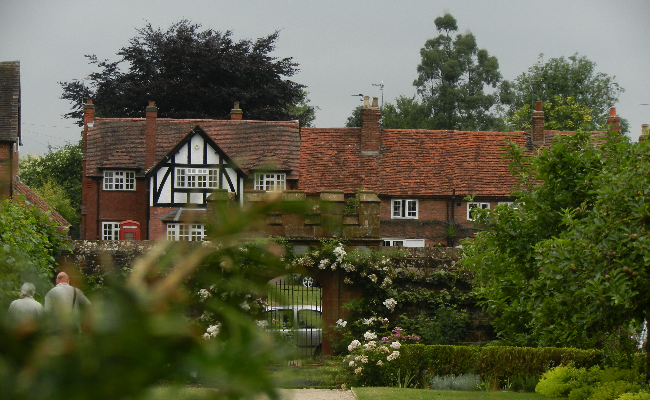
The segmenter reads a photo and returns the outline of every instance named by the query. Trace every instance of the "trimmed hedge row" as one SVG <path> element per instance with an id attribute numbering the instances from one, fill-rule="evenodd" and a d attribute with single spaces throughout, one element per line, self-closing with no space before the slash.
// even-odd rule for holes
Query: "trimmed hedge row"
<path id="1" fill-rule="evenodd" d="M 573 362 L 576 368 L 584 367 L 588 368 L 598 364 L 601 360 L 601 353 L 596 350 L 584 350 L 567 348 L 488 347 L 436 345 L 426 345 L 414 344 L 401 346 L 400 356 L 392 367 L 400 370 L 402 375 L 408 372 L 411 376 L 452 375 L 458 375 L 464 373 L 476 373 L 491 380 L 503 380 L 519 375 L 532 375 L 539 376 L 551 367 Z"/>

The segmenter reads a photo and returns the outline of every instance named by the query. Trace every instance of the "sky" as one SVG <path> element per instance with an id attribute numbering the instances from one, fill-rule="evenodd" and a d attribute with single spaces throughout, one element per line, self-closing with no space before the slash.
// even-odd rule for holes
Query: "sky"
<path id="1" fill-rule="evenodd" d="M 539 61 L 578 53 L 597 63 L 596 70 L 614 77 L 625 90 L 616 106 L 618 115 L 629 120 L 631 140 L 637 140 L 643 123 L 650 123 L 650 0 L 558 0 L 540 1 L 518 0 L 392 0 L 346 1 L 276 0 L 272 1 L 172 0 L 145 1 L 139 0 L 64 0 L 0 0 L 0 61 L 19 60 L 21 64 L 22 138 L 21 154 L 46 154 L 49 145 L 54 147 L 76 142 L 81 138 L 80 128 L 61 116 L 70 110 L 70 104 L 60 98 L 62 91 L 58 82 L 82 79 L 94 70 L 83 55 L 94 54 L 100 59 L 118 60 L 116 53 L 148 23 L 164 30 L 183 18 L 218 31 L 232 31 L 234 40 L 261 38 L 279 29 L 280 35 L 273 56 L 292 57 L 301 71 L 290 79 L 307 86 L 311 106 L 317 106 L 315 127 L 343 127 L 352 110 L 361 103 L 358 94 L 383 98 L 384 102 L 391 102 L 400 95 L 411 96 L 416 93 L 413 84 L 420 59 L 419 52 L 426 40 L 437 36 L 434 19 L 449 12 L 457 19 L 460 33 L 473 32 L 479 46 L 498 59 L 502 78 L 512 80 Z"/>

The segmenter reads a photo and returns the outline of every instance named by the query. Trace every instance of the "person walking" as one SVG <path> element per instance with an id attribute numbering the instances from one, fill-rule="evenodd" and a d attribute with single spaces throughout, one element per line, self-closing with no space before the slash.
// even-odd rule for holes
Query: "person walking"
<path id="1" fill-rule="evenodd" d="M 53 330 L 59 332 L 67 328 L 74 327 L 80 331 L 81 330 L 80 323 L 81 311 L 83 311 L 92 304 L 85 296 L 80 289 L 75 288 L 69 284 L 69 278 L 66 272 L 61 272 L 57 275 L 56 282 L 56 286 L 46 293 L 44 304 L 44 311 L 48 318 Z"/>
<path id="2" fill-rule="evenodd" d="M 35 285 L 29 282 L 27 282 L 22 285 L 20 292 L 20 298 L 11 302 L 9 307 L 8 316 L 10 323 L 15 326 L 26 324 L 35 324 L 40 322 L 43 314 L 43 306 L 37 301 L 33 297 L 35 293 Z"/>

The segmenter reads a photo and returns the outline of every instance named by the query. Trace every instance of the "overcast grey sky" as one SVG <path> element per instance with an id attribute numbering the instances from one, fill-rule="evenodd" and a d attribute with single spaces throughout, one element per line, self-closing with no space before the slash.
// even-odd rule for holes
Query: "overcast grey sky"
<path id="1" fill-rule="evenodd" d="M 281 30 L 275 55 L 279 57 L 293 57 L 302 71 L 292 79 L 307 86 L 311 104 L 318 107 L 315 123 L 316 127 L 342 127 L 355 106 L 360 104 L 357 94 L 381 97 L 380 89 L 372 84 L 384 83 L 384 101 L 389 102 L 399 95 L 413 95 L 420 49 L 426 40 L 437 35 L 433 20 L 448 11 L 457 19 L 460 32 L 471 31 L 476 37 L 479 46 L 498 58 L 503 78 L 511 80 L 537 62 L 540 52 L 546 59 L 579 53 L 596 62 L 598 71 L 613 75 L 625 90 L 616 106 L 619 115 L 629 120 L 632 140 L 638 138 L 642 123 L 650 123 L 650 106 L 641 103 L 650 103 L 650 0 L 564 0 L 542 1 L 508 0 L 408 0 L 246 1 L 196 0 L 173 1 L 109 0 L 0 0 L 0 61 L 21 60 L 23 154 L 47 152 L 47 144 L 57 146 L 80 139 L 80 129 L 61 116 L 69 110 L 69 104 L 62 99 L 59 82 L 86 77 L 92 70 L 84 54 L 95 54 L 101 59 L 117 60 L 116 52 L 148 22 L 164 29 L 183 18 L 219 31 L 232 30 L 235 39 L 263 37 L 276 30 Z"/>

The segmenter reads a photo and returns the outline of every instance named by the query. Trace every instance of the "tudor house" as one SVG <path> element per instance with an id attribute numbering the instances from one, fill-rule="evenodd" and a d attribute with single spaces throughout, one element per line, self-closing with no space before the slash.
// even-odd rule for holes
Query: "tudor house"
<path id="1" fill-rule="evenodd" d="M 516 183 L 502 157 L 506 134 L 502 132 L 442 131 L 402 129 L 381 129 L 380 124 L 381 113 L 376 99 L 364 98 L 360 128 L 300 128 L 297 121 L 248 121 L 242 119 L 242 112 L 236 103 L 229 120 L 186 120 L 157 118 L 157 109 L 151 101 L 144 118 L 95 118 L 92 102 L 85 106 L 84 150 L 84 176 L 82 208 L 82 239 L 142 239 L 199 240 L 204 234 L 200 218 L 205 213 L 207 198 L 214 189 L 225 189 L 232 199 L 241 204 L 247 192 L 299 190 L 309 197 L 325 193 L 337 193 L 349 200 L 361 189 L 376 193 L 380 201 L 378 240 L 385 246 L 423 247 L 439 244 L 455 245 L 458 238 L 473 235 L 472 209 L 477 208 L 491 209 L 501 204 L 512 204 L 511 190 Z M 564 132 L 543 130 L 544 115 L 539 102 L 533 114 L 533 131 L 508 133 L 509 138 L 532 151 L 551 142 L 553 136 Z M 608 123 L 618 127 L 618 119 L 613 108 Z M 474 196 L 472 202 L 464 199 L 469 195 Z"/>
<path id="2" fill-rule="evenodd" d="M 233 200 L 242 203 L 244 190 L 290 190 L 298 179 L 298 164 L 300 136 L 298 121 L 279 122 L 245 121 L 241 119 L 242 111 L 236 105 L 231 114 L 231 120 L 177 119 L 157 118 L 157 109 L 152 101 L 146 109 L 145 118 L 94 118 L 94 104 L 90 101 L 84 108 L 84 148 L 81 238 L 95 240 L 144 239 L 199 240 L 204 236 L 204 227 L 200 219 L 205 215 L 208 196 L 216 189 L 226 190 Z"/>

